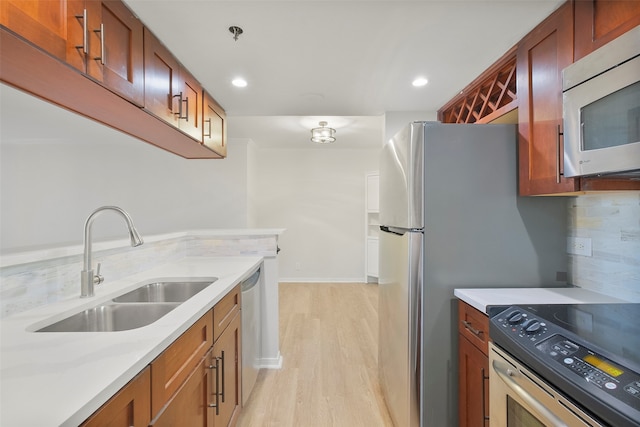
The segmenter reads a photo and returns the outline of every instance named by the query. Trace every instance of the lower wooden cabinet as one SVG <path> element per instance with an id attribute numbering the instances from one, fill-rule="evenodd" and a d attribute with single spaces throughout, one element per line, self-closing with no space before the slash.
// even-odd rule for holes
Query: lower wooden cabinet
<path id="1" fill-rule="evenodd" d="M 217 389 L 215 389 L 217 409 L 214 423 L 215 427 L 235 426 L 239 416 L 241 405 L 241 316 L 238 312 L 214 344 L 213 349 L 213 356 L 217 359 L 219 379 L 217 382 Z"/>
<path id="2" fill-rule="evenodd" d="M 202 317 L 151 363 L 152 388 L 151 403 L 152 414 L 157 414 L 165 407 L 175 394 L 179 393 L 182 386 L 190 375 L 197 370 L 201 360 L 209 350 L 213 342 L 213 319 L 210 311 Z"/>
<path id="3" fill-rule="evenodd" d="M 208 427 L 213 426 L 214 408 L 210 405 L 214 403 L 213 388 L 214 378 L 216 374 L 213 369 L 212 358 L 212 348 L 191 373 L 185 382 L 151 423 L 148 427 L 169 427 L 173 426 Z"/>
<path id="4" fill-rule="evenodd" d="M 178 338 L 148 366 L 81 425 L 89 427 L 183 427 L 219 427 L 236 426 L 241 408 L 241 375 L 242 369 L 241 338 L 241 288 L 237 286 Z M 218 328 L 214 342 L 214 321 Z"/>
<path id="5" fill-rule="evenodd" d="M 143 427 L 149 424 L 151 412 L 150 405 L 150 386 L 151 382 L 150 367 L 147 367 L 133 379 L 88 419 L 80 426 L 85 427 Z"/>
<path id="6" fill-rule="evenodd" d="M 459 427 L 489 427 L 489 372 L 488 343 L 489 321 L 488 316 L 460 300 L 458 306 L 458 329 L 459 333 L 458 344 L 458 362 L 459 372 L 458 389 Z"/>
<path id="7" fill-rule="evenodd" d="M 485 427 L 489 425 L 489 364 L 488 357 L 480 351 L 465 338 L 460 335 L 459 342 L 459 427 Z"/>

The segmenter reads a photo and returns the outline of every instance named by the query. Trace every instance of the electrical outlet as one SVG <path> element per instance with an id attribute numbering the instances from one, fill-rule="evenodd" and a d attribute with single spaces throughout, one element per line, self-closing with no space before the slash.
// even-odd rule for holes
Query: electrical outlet
<path id="1" fill-rule="evenodd" d="M 590 257 L 592 256 L 592 243 L 591 238 L 569 237 L 567 240 L 567 253 L 576 255 L 580 255 Z"/>

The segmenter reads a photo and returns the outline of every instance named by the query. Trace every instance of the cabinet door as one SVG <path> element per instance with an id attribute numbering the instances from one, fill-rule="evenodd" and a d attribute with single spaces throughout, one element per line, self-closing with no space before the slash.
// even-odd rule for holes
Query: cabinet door
<path id="1" fill-rule="evenodd" d="M 157 358 L 151 363 L 152 389 L 152 413 L 157 415 L 184 383 L 190 374 L 202 358 L 209 350 L 213 342 L 213 327 L 212 313 L 208 312 L 186 331 Z"/>
<path id="2" fill-rule="evenodd" d="M 640 24 L 640 1 L 618 0 L 576 0 L 574 5 L 575 17 L 575 49 L 574 60 L 578 60 L 617 37 Z"/>
<path id="3" fill-rule="evenodd" d="M 218 401 L 219 406 L 215 416 L 215 427 L 235 426 L 240 412 L 241 398 L 241 316 L 239 312 L 229 324 L 213 346 L 213 351 L 214 357 L 218 358 L 219 374 L 220 376 L 217 389 L 213 392 L 218 394 Z"/>
<path id="4" fill-rule="evenodd" d="M 222 157 L 226 157 L 227 152 L 226 137 L 226 116 L 224 110 L 205 90 L 204 95 L 204 113 L 202 141 L 204 145 Z"/>
<path id="5" fill-rule="evenodd" d="M 178 127 L 177 115 L 179 104 L 178 100 L 180 83 L 180 64 L 167 48 L 145 27 L 144 34 L 144 108 L 171 125 Z"/>
<path id="6" fill-rule="evenodd" d="M 563 149 L 561 136 L 562 122 L 562 69 L 571 64 L 573 56 L 573 19 L 571 2 L 567 2 L 551 15 L 523 39 L 517 49 L 517 90 L 519 101 L 519 194 L 524 195 L 534 195 L 570 192 L 578 190 L 579 181 L 571 178 L 567 179 L 562 176 L 563 168 Z"/>
<path id="7" fill-rule="evenodd" d="M 213 427 L 213 407 L 211 407 L 215 400 L 212 395 L 215 372 L 212 368 L 211 360 L 212 355 L 210 350 L 167 404 L 148 426 L 151 427 L 174 427 L 178 426 L 201 427 Z"/>
<path id="8" fill-rule="evenodd" d="M 479 350 L 464 337 L 459 334 L 459 427 L 483 427 L 489 425 L 489 364 L 488 357 Z"/>
<path id="9" fill-rule="evenodd" d="M 202 114 L 203 102 L 202 95 L 203 89 L 197 80 L 185 69 L 181 67 L 180 74 L 180 86 L 177 99 L 178 117 L 178 125 L 181 130 L 198 141 L 202 142 L 202 137 L 203 131 L 202 122 L 203 118 Z"/>
<path id="10" fill-rule="evenodd" d="M 89 51 L 87 61 L 87 73 L 106 87 L 130 101 L 140 106 L 144 106 L 144 71 L 143 48 L 143 25 L 121 1 L 117 0 L 87 0 Z"/>
<path id="11" fill-rule="evenodd" d="M 147 367 L 124 387 L 88 419 L 80 426 L 85 427 L 146 427 L 151 419 L 150 400 L 150 368 Z"/>
<path id="12" fill-rule="evenodd" d="M 37 1 L 21 0 L 1 0 L 0 5 L 0 23 L 47 52 L 52 55 L 62 60 L 66 60 L 67 40 L 69 36 L 69 30 L 77 30 L 77 27 L 68 25 L 69 14 L 66 8 L 74 1 L 60 0 Z M 82 26 L 80 24 L 80 37 Z"/>

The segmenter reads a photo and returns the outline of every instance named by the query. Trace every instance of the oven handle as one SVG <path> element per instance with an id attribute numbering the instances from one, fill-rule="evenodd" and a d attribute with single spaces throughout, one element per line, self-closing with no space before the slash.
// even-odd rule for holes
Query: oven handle
<path id="1" fill-rule="evenodd" d="M 492 366 L 495 371 L 506 385 L 510 387 L 513 391 L 541 416 L 546 419 L 546 423 L 550 423 L 554 427 L 567 427 L 567 425 L 517 383 L 518 371 L 504 366 L 498 361 L 494 359 Z"/>

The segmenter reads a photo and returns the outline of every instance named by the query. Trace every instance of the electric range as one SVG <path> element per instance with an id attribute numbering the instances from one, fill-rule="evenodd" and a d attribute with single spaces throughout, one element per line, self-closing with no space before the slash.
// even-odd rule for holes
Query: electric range
<path id="1" fill-rule="evenodd" d="M 581 408 L 606 424 L 617 427 L 628 426 L 640 426 L 640 304 L 548 304 L 489 308 L 490 324 L 490 336 L 493 342 L 533 371 L 552 387 L 559 391 Z"/>

